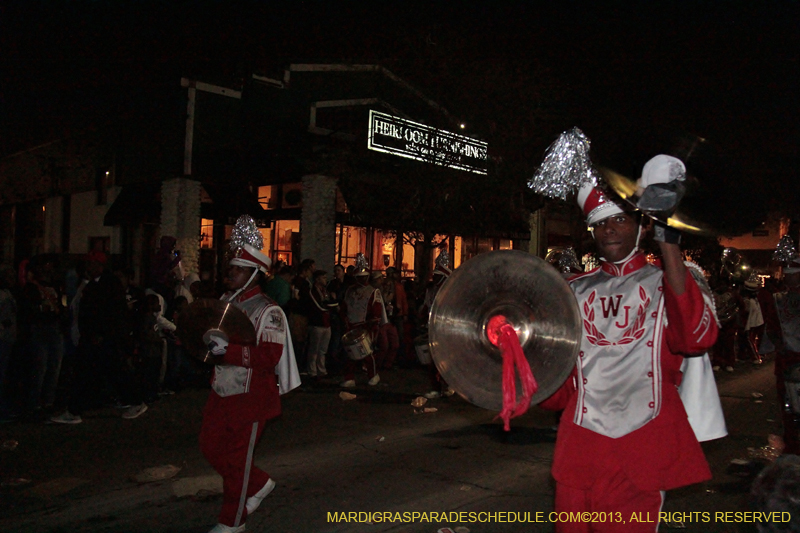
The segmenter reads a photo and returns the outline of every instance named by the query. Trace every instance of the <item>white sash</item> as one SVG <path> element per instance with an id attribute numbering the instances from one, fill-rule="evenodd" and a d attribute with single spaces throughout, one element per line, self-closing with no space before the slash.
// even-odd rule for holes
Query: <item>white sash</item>
<path id="1" fill-rule="evenodd" d="M 678 390 L 688 416 L 688 420 L 699 442 L 722 438 L 728 434 L 714 375 L 710 359 L 708 354 L 698 357 L 685 357 L 681 367 L 683 378 Z"/>

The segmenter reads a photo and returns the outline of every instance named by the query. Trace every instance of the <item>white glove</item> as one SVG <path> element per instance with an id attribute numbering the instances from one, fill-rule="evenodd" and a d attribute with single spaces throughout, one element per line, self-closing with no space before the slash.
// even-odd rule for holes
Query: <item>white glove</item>
<path id="1" fill-rule="evenodd" d="M 649 160 L 644 166 L 641 178 L 637 182 L 638 207 L 646 212 L 674 212 L 685 191 L 683 183 L 687 172 L 682 161 L 674 157 L 661 154 Z"/>
<path id="2" fill-rule="evenodd" d="M 229 342 L 229 340 L 226 334 L 220 330 L 216 329 L 210 329 L 204 333 L 203 340 L 212 354 L 216 356 L 221 356 L 226 353 Z"/>
<path id="3" fill-rule="evenodd" d="M 668 155 L 660 154 L 649 160 L 643 167 L 642 175 L 637 182 L 637 186 L 643 189 L 655 184 L 664 184 L 676 181 L 681 181 L 685 180 L 686 170 L 684 163 L 679 159 Z"/>

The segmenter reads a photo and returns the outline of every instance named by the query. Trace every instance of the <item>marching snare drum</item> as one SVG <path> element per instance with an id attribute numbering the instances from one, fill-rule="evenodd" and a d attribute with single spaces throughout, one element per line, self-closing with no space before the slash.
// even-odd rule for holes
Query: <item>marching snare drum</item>
<path id="1" fill-rule="evenodd" d="M 373 353 L 374 349 L 370 332 L 367 328 L 356 328 L 343 335 L 342 340 L 342 344 L 349 359 L 358 361 L 367 357 Z"/>

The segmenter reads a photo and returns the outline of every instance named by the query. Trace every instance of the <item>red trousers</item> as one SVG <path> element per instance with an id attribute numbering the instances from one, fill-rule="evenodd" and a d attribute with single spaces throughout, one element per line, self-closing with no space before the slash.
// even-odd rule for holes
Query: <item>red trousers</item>
<path id="1" fill-rule="evenodd" d="M 246 519 L 245 503 L 247 498 L 258 492 L 271 477 L 253 464 L 254 449 L 264 429 L 265 421 L 237 420 L 235 414 L 221 409 L 210 409 L 206 406 L 200 436 L 200 445 L 202 453 L 211 465 L 223 477 L 223 502 L 218 521 L 223 524 L 234 527 L 241 525 Z"/>
<path id="2" fill-rule="evenodd" d="M 556 484 L 555 510 L 559 517 L 556 527 L 556 533 L 588 533 L 593 532 L 652 533 L 658 530 L 659 515 L 663 502 L 663 493 L 659 491 L 642 491 L 633 484 L 621 470 L 616 469 L 598 477 L 591 488 L 584 490 L 566 486 L 561 483 Z M 591 513 L 586 521 L 571 521 L 567 513 L 582 513 Z"/>

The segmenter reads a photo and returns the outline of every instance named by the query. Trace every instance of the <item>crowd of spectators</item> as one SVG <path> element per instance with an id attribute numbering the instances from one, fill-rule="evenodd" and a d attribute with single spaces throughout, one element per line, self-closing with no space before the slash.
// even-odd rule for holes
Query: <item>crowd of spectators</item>
<path id="1" fill-rule="evenodd" d="M 427 308 L 422 305 L 422 297 L 417 303 L 416 294 L 423 293 L 426 287 L 419 287 L 413 279 L 403 279 L 398 269 L 390 267 L 384 271 L 356 271 L 354 266 L 335 265 L 331 272 L 317 268 L 315 260 L 307 258 L 295 268 L 279 261 L 274 266 L 262 289 L 283 308 L 289 321 L 298 367 L 308 383 L 312 384 L 329 377 L 345 375 L 344 387 L 354 386 L 355 381 L 347 378 L 349 361 L 344 335 L 353 329 L 367 326 L 372 347 L 375 369 L 370 374 L 371 384 L 376 384 L 379 379 L 371 379 L 381 370 L 388 370 L 394 367 L 409 367 L 418 365 L 413 339 L 424 334 L 427 327 Z M 356 319 L 351 305 L 349 309 L 347 295 L 360 287 L 371 295 L 371 315 Z"/>
<path id="2" fill-rule="evenodd" d="M 152 261 L 152 270 L 139 276 L 130 268 L 115 266 L 103 251 L 93 251 L 81 258 L 44 254 L 22 262 L 17 269 L 0 265 L 0 421 L 29 420 L 79 425 L 85 412 L 100 407 L 118 407 L 123 418 L 134 419 L 146 412 L 149 405 L 188 386 L 207 387 L 210 367 L 188 356 L 175 332 L 180 314 L 197 298 L 217 298 L 224 288 L 193 274 L 182 274 L 179 254 L 174 251 L 175 242 L 166 237 Z M 347 317 L 347 292 L 361 283 L 377 294 L 380 319 L 370 324 L 375 355 L 375 373 L 386 368 L 418 366 L 413 338 L 426 334 L 427 314 L 424 298 L 427 287 L 405 278 L 394 267 L 357 276 L 353 266 L 335 265 L 330 272 L 317 268 L 315 260 L 309 258 L 294 267 L 278 261 L 261 288 L 284 309 L 289 321 L 298 366 L 308 386 L 343 375 L 349 360 L 342 338 L 354 325 Z M 148 280 L 142 288 L 135 280 Z"/>
<path id="3" fill-rule="evenodd" d="M 74 424 L 82 423 L 83 412 L 102 406 L 118 406 L 124 419 L 136 418 L 145 412 L 149 404 L 190 384 L 204 382 L 208 370 L 187 357 L 175 333 L 177 317 L 195 297 L 215 295 L 211 283 L 202 283 L 196 275 L 178 279 L 177 272 L 156 279 L 145 290 L 135 284 L 135 272 L 128 268 L 115 267 L 104 252 L 95 250 L 78 259 L 66 255 L 42 254 L 22 262 L 16 271 L 8 266 L 0 266 L 0 421 L 6 422 L 18 419 Z"/>

